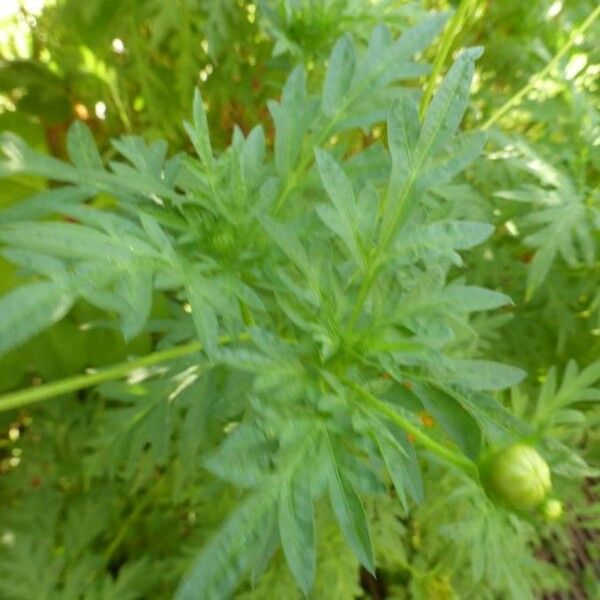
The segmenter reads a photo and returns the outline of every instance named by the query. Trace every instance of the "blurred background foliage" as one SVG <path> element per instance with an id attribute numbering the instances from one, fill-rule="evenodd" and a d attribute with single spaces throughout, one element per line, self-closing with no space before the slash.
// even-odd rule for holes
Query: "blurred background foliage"
<path id="1" fill-rule="evenodd" d="M 475 343 L 482 354 L 526 368 L 531 377 L 505 400 L 514 410 L 535 419 L 542 398 L 538 387 L 562 372 L 571 359 L 583 368 L 600 357 L 600 19 L 574 41 L 573 32 L 597 7 L 595 0 L 468 0 L 461 3 L 464 19 L 451 41 L 441 74 L 458 48 L 480 44 L 486 51 L 478 65 L 467 127 L 490 126 L 486 157 L 471 167 L 465 178 L 443 192 L 455 201 L 435 208 L 495 224 L 494 238 L 470 253 L 460 272 L 472 283 L 504 291 L 516 304 L 502 312 L 476 318 L 460 343 Z M 364 41 L 376 23 L 385 22 L 397 35 L 431 10 L 455 10 L 459 2 L 382 0 L 4 0 L 0 1 L 0 130 L 11 130 L 51 155 L 64 158 L 66 130 L 77 119 L 87 122 L 105 159 L 112 157 L 111 137 L 129 133 L 168 140 L 172 152 L 191 149 L 181 124 L 190 115 L 194 87 L 201 87 L 215 147 L 226 148 L 236 125 L 246 133 L 258 122 L 273 132 L 266 101 L 279 96 L 283 81 L 294 65 L 301 61 L 314 81 L 321 79 L 334 40 L 345 33 Z M 185 550 L 192 552 L 233 502 L 221 485 L 197 482 L 202 493 L 177 499 L 178 467 L 114 482 L 104 490 L 106 511 L 96 512 L 103 498 L 93 497 L 78 459 L 85 450 L 95 408 L 76 397 L 32 411 L 0 416 L 0 476 L 11 474 L 11 491 L 1 485 L 0 502 L 11 504 L 21 493 L 31 520 L 38 523 L 10 523 L 10 527 L 26 531 L 22 554 L 0 563 L 0 598 L 164 598 L 185 567 L 168 553 L 184 539 Z M 561 490 L 570 506 L 567 523 L 541 532 L 522 522 L 498 523 L 493 515 L 481 513 L 482 529 L 501 531 L 505 547 L 491 546 L 486 557 L 469 557 L 465 539 L 475 532 L 461 531 L 460 507 L 446 511 L 450 489 L 468 507 L 470 493 L 433 465 L 429 485 L 443 506 L 430 504 L 408 516 L 374 505 L 375 543 L 387 556 L 385 597 L 367 577 L 359 586 L 356 564 L 335 532 L 322 532 L 323 581 L 317 581 L 316 598 L 384 597 L 389 598 L 522 598 L 523 589 L 571 589 L 590 598 L 599 597 L 597 537 L 573 542 L 570 526 L 585 521 L 591 529 L 600 525 L 600 513 L 597 480 L 587 480 L 584 496 L 570 483 Z M 78 335 L 81 328 L 107 321 L 107 316 L 81 303 L 65 320 L 0 361 L 0 391 L 58 378 L 149 351 L 155 341 L 146 333 L 127 345 L 114 329 L 92 327 L 94 337 Z M 546 425 L 558 439 L 576 446 L 591 464 L 600 464 L 600 413 L 597 408 L 572 421 Z M 239 598 L 292 598 L 293 584 L 279 557 L 254 590 L 247 589 Z M 0 179 L 0 209 L 49 185 L 33 176 Z M 346 140 L 348 152 L 386 137 L 383 127 L 378 126 Z M 16 285 L 20 275 L 0 257 L 0 293 Z M 104 554 L 83 552 L 108 530 L 116 530 L 116 541 Z M 532 558 L 554 544 L 564 562 L 558 570 Z M 88 538 L 67 545 L 66 540 L 86 518 Z M 448 553 L 449 543 L 462 533 L 463 553 Z M 79 581 L 104 570 L 92 592 Z M 493 569 L 500 555 L 515 582 Z M 1 543 L 10 546 L 9 521 L 0 524 Z M 477 587 L 477 574 L 492 582 L 489 593 Z M 502 107 L 526 85 L 528 91 L 505 111 Z M 163 573 L 148 572 L 148 561 L 161 561 Z M 49 482 L 51 494 L 27 494 Z M 143 502 L 144 519 L 131 508 Z M 428 59 L 434 61 L 440 46 L 434 46 Z M 583 551 L 588 562 L 570 558 Z M 457 577 L 466 564 L 473 573 Z M 444 512 L 444 536 L 437 535 Z M 570 50 L 552 61 L 567 43 Z"/>

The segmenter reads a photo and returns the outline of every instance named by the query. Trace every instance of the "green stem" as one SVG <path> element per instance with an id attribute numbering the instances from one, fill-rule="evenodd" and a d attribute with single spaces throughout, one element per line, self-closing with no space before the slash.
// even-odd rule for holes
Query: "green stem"
<path id="1" fill-rule="evenodd" d="M 202 345 L 198 342 L 192 342 L 187 344 L 156 352 L 139 358 L 114 365 L 96 372 L 73 376 L 56 381 L 34 387 L 16 391 L 0 396 L 0 412 L 6 411 L 26 406 L 58 396 L 84 389 L 104 382 L 123 378 L 134 370 L 167 362 L 184 356 L 202 351 Z M 237 340 L 248 340 L 248 334 L 242 334 L 235 339 L 230 336 L 221 336 L 218 340 L 218 344 L 227 344 Z"/>
<path id="2" fill-rule="evenodd" d="M 548 74 L 559 62 L 562 58 L 572 47 L 581 36 L 588 30 L 595 20 L 600 14 L 600 4 L 587 18 L 580 26 L 573 30 L 568 41 L 564 45 L 558 52 L 542 70 L 530 78 L 527 84 L 523 87 L 489 117 L 482 127 L 484 130 L 488 129 L 510 110 L 510 109 L 519 104 L 522 100 L 536 84 Z"/>
<path id="3" fill-rule="evenodd" d="M 393 422 L 413 437 L 418 443 L 447 461 L 457 466 L 467 474 L 472 477 L 477 476 L 477 468 L 474 462 L 462 455 L 437 442 L 404 417 L 388 404 L 380 400 L 354 382 L 348 381 L 349 384 L 360 397 L 373 408 Z"/>
<path id="4" fill-rule="evenodd" d="M 456 11 L 446 27 L 444 33 L 439 49 L 436 54 L 432 69 L 419 108 L 419 115 L 422 121 L 432 96 L 439 77 L 456 37 L 462 28 L 469 14 L 470 9 L 476 5 L 478 0 L 462 0 Z"/>
<path id="5" fill-rule="evenodd" d="M 350 317 L 347 329 L 351 332 L 354 328 L 361 314 L 362 309 L 366 300 L 372 284 L 377 274 L 378 269 L 376 264 L 371 263 L 362 281 L 357 299 Z"/>
<path id="6" fill-rule="evenodd" d="M 358 297 L 351 316 L 349 328 L 352 329 L 356 323 L 366 300 L 372 285 L 378 273 L 380 257 L 382 253 L 386 250 L 389 243 L 393 240 L 394 232 L 398 226 L 406 209 L 406 202 L 409 197 L 416 179 L 414 175 L 420 171 L 423 158 L 421 158 L 403 187 L 401 195 L 398 200 L 398 207 L 392 216 L 386 228 L 382 228 L 380 239 L 373 251 L 370 259 L 368 272 L 362 282 Z"/>
<path id="7" fill-rule="evenodd" d="M 381 237 L 372 257 L 372 262 L 360 288 L 358 297 L 350 318 L 349 329 L 353 329 L 359 317 L 371 287 L 377 275 L 379 257 L 391 241 L 397 228 L 407 209 L 406 205 L 415 181 L 415 174 L 420 171 L 424 156 L 412 172 L 410 177 L 404 185 L 398 203 L 398 207 L 388 222 L 386 228 L 382 230 Z M 436 56 L 432 72 L 429 78 L 420 106 L 420 115 L 422 119 L 431 98 L 438 78 L 456 35 L 467 19 L 470 9 L 476 5 L 478 0 L 463 0 L 445 30 L 440 49 Z M 386 196 L 385 203 L 389 194 L 389 188 Z"/>

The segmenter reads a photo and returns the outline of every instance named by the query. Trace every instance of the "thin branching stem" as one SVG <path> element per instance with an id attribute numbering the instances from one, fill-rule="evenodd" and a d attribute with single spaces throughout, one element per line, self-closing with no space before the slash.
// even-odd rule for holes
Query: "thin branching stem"
<path id="1" fill-rule="evenodd" d="M 109 381 L 120 379 L 126 376 L 136 369 L 144 368 L 168 362 L 192 354 L 201 352 L 203 348 L 199 342 L 190 342 L 190 343 L 155 352 L 133 360 L 123 362 L 94 372 L 69 377 L 56 381 L 16 391 L 0 396 L 0 412 L 20 408 L 59 396 L 91 387 Z M 219 337 L 218 343 L 222 345 L 229 344 L 236 341 L 243 341 L 248 339 L 248 334 L 242 334 L 234 338 L 227 335 Z"/>
<path id="2" fill-rule="evenodd" d="M 592 25 L 595 20 L 600 14 L 600 5 L 598 5 L 594 11 L 589 15 L 581 25 L 573 30 L 568 40 L 557 53 L 543 69 L 531 77 L 527 83 L 516 93 L 510 98 L 489 117 L 482 126 L 484 130 L 488 129 L 507 113 L 511 109 L 520 104 L 523 99 L 537 84 L 541 80 L 550 72 L 551 72 L 564 56 Z"/>
<path id="3" fill-rule="evenodd" d="M 436 54 L 431 72 L 427 81 L 426 87 L 422 97 L 419 109 L 419 115 L 422 120 L 433 95 L 437 82 L 439 78 L 445 62 L 451 50 L 455 39 L 463 27 L 472 9 L 474 9 L 479 0 L 462 0 L 457 9 L 445 28 L 443 36 L 440 43 L 440 47 Z"/>
<path id="4" fill-rule="evenodd" d="M 441 444 L 432 438 L 403 416 L 387 403 L 382 401 L 366 390 L 355 382 L 349 381 L 348 383 L 357 394 L 371 407 L 391 421 L 400 427 L 407 433 L 413 437 L 415 441 L 448 462 L 455 465 L 471 477 L 477 477 L 477 468 L 474 462 L 465 456 Z"/>

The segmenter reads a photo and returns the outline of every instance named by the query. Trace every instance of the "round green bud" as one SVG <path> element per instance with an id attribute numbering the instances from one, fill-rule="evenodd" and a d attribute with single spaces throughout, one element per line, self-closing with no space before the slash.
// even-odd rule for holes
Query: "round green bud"
<path id="1" fill-rule="evenodd" d="M 562 502 L 556 499 L 549 499 L 544 502 L 542 508 L 542 512 L 547 521 L 554 521 L 559 520 L 563 513 L 563 506 Z"/>
<path id="2" fill-rule="evenodd" d="M 514 510 L 523 511 L 529 511 L 542 504 L 551 488 L 551 476 L 549 466 L 536 449 L 523 443 L 516 443 L 492 454 L 484 463 L 482 470 L 483 479 L 489 491 L 502 502 Z"/>

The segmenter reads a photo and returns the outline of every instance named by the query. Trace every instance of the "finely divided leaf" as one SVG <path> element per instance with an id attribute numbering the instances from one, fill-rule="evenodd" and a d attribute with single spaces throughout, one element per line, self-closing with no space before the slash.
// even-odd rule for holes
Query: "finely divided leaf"
<path id="1" fill-rule="evenodd" d="M 450 181 L 468 165 L 480 155 L 483 149 L 485 143 L 486 137 L 482 132 L 470 132 L 458 136 L 453 140 L 448 152 L 443 156 L 434 160 L 429 163 L 419 181 L 419 186 L 424 189 L 444 184 Z"/>
<path id="2" fill-rule="evenodd" d="M 80 179 L 80 175 L 74 167 L 62 161 L 31 149 L 20 137 L 10 133 L 3 133 L 0 137 L 0 150 L 8 159 L 0 163 L 0 176 L 15 173 L 25 173 L 41 176 L 51 180 L 78 183 Z"/>
<path id="3" fill-rule="evenodd" d="M 64 284 L 57 282 L 34 282 L 18 288 L 1 297 L 0 298 L 0 355 L 24 342 L 50 325 L 63 318 L 72 305 L 73 298 Z"/>
<path id="4" fill-rule="evenodd" d="M 310 487 L 307 480 L 303 480 L 298 477 L 283 489 L 280 497 L 278 514 L 280 535 L 285 556 L 291 571 L 304 593 L 308 595 L 314 583 L 316 556 L 315 558 L 314 519 L 313 504 L 310 492 Z"/>
<path id="5" fill-rule="evenodd" d="M 450 13 L 446 12 L 436 12 L 424 19 L 413 27 L 406 30 L 402 35 L 394 44 L 394 53 L 395 57 L 408 57 L 413 56 L 428 47 L 443 28 L 448 18 Z"/>
<path id="6" fill-rule="evenodd" d="M 330 56 L 327 73 L 323 87 L 321 107 L 322 112 L 327 116 L 333 116 L 339 110 L 346 95 L 349 89 L 354 73 L 356 58 L 353 44 L 350 36 L 344 36 L 338 40 Z"/>
<path id="7" fill-rule="evenodd" d="M 498 390 L 510 387 L 522 381 L 526 374 L 523 370 L 515 367 L 492 361 L 472 359 L 454 359 L 452 362 L 455 380 L 463 385 L 476 391 L 491 390 Z"/>
<path id="8" fill-rule="evenodd" d="M 153 269 L 139 261 L 133 261 L 129 268 L 120 273 L 114 291 L 117 297 L 121 300 L 124 309 L 120 311 L 121 329 L 125 340 L 129 341 L 141 331 L 149 316 L 152 307 Z"/>
<path id="9" fill-rule="evenodd" d="M 269 472 L 269 469 L 275 448 L 274 442 L 268 439 L 263 431 L 256 426 L 244 423 L 240 425 L 229 434 L 218 449 L 204 460 L 205 467 L 220 478 L 242 487 L 254 487 L 260 484 Z"/>
<path id="10" fill-rule="evenodd" d="M 414 152 L 417 143 L 420 127 L 417 106 L 409 96 L 403 96 L 394 102 L 388 116 L 387 125 L 389 150 L 392 158 L 392 179 L 403 179 L 413 170 Z"/>
<path id="11" fill-rule="evenodd" d="M 341 235 L 343 241 L 359 266 L 364 267 L 364 258 L 361 252 L 358 239 L 358 222 L 356 201 L 352 185 L 339 164 L 325 151 L 316 148 L 315 153 L 320 176 L 328 195 L 335 207 L 339 223 L 333 231 Z M 332 220 L 324 218 L 325 225 Z"/>
<path id="12" fill-rule="evenodd" d="M 134 251 L 139 256 L 155 257 L 157 252 L 140 240 L 128 236 L 124 237 L 111 236 L 86 226 L 73 223 L 64 223 L 50 222 L 46 223 L 24 222 L 24 223 L 0 225 L 0 241 L 12 246 L 48 254 L 67 259 L 92 259 L 117 260 L 130 259 Z"/>
<path id="13" fill-rule="evenodd" d="M 175 594 L 174 600 L 223 600 L 230 598 L 243 574 L 248 570 L 254 557 L 254 549 L 261 547 L 264 536 L 269 535 L 271 530 L 268 526 L 272 512 L 276 509 L 276 498 L 270 490 L 250 496 L 234 513 L 211 541 L 205 546 Z"/>
<path id="14" fill-rule="evenodd" d="M 81 170 L 103 170 L 103 161 L 98 151 L 90 129 L 82 121 L 75 121 L 69 128 L 67 135 L 67 148 L 69 157 L 74 165 Z"/>
<path id="15" fill-rule="evenodd" d="M 259 216 L 259 222 L 272 239 L 296 266 L 306 275 L 310 275 L 311 271 L 308 256 L 302 245 L 292 230 L 288 227 L 272 219 L 266 215 Z"/>
<path id="16" fill-rule="evenodd" d="M 256 125 L 249 134 L 245 141 L 241 151 L 241 162 L 245 181 L 250 185 L 255 181 L 260 181 L 260 177 L 261 171 L 265 157 L 266 147 L 266 143 L 264 130 L 261 125 Z"/>
<path id="17" fill-rule="evenodd" d="M 488 289 L 475 286 L 463 285 L 458 285 L 454 284 L 444 289 L 443 294 L 443 299 L 451 305 L 450 308 L 458 312 L 471 312 L 489 310 L 513 304 L 511 299 L 504 294 Z"/>
<path id="18" fill-rule="evenodd" d="M 361 563 L 369 572 L 374 573 L 374 562 L 373 551 L 365 511 L 358 495 L 350 481 L 346 477 L 339 462 L 338 453 L 334 447 L 334 442 L 329 436 L 329 458 L 328 473 L 329 495 L 332 507 L 338 523 L 348 543 Z"/>
<path id="19" fill-rule="evenodd" d="M 480 244 L 488 238 L 494 232 L 494 228 L 491 224 L 466 221 L 457 221 L 450 220 L 446 221 L 439 221 L 426 226 L 420 231 L 414 242 L 415 246 L 422 246 L 434 248 L 441 246 L 445 248 L 457 250 L 463 250 L 472 248 Z"/>
<path id="20" fill-rule="evenodd" d="M 193 126 L 187 122 L 184 125 L 198 155 L 209 172 L 214 172 L 214 162 L 210 140 L 210 136 L 206 114 L 200 92 L 197 87 L 194 92 L 193 111 Z"/>
<path id="21" fill-rule="evenodd" d="M 482 53 L 481 48 L 472 48 L 462 52 L 444 79 L 427 110 L 421 130 L 416 150 L 419 159 L 425 156 L 430 156 L 447 144 L 456 132 L 467 106 L 470 86 L 474 71 L 474 62 Z"/>
<path id="22" fill-rule="evenodd" d="M 303 136 L 309 124 L 306 118 L 307 104 L 306 93 L 306 77 L 302 67 L 297 67 L 289 76 L 283 90 L 281 103 L 270 101 L 268 106 L 274 121 L 276 132 L 274 150 L 277 173 L 282 180 L 286 180 L 290 175 L 299 157 L 302 147 Z"/>
<path id="23" fill-rule="evenodd" d="M 204 349 L 208 356 L 214 356 L 216 352 L 219 327 L 217 315 L 212 305 L 212 297 L 213 291 L 208 280 L 198 275 L 191 275 L 186 282 L 186 287 L 191 310 L 192 317 L 196 330 L 199 339 L 203 345 Z"/>
<path id="24" fill-rule="evenodd" d="M 417 504 L 423 502 L 424 496 L 422 477 L 415 450 L 408 441 L 404 432 L 386 424 L 378 422 L 376 432 L 376 437 L 378 446 L 395 489 L 404 509 L 408 510 L 407 492 Z"/>
<path id="25" fill-rule="evenodd" d="M 28 220 L 39 219 L 68 211 L 73 206 L 79 205 L 96 194 L 94 190 L 81 187 L 64 186 L 45 190 L 26 199 L 12 205 L 4 209 L 0 213 L 0 223 L 5 223 Z"/>
<path id="26" fill-rule="evenodd" d="M 405 31 L 398 40 L 392 41 L 389 30 L 384 26 L 379 26 L 375 28 L 371 36 L 365 56 L 356 70 L 355 78 L 352 84 L 353 89 L 359 87 L 362 92 L 367 94 L 389 82 L 404 78 L 417 76 L 427 72 L 427 68 L 410 61 L 409 59 L 426 48 L 442 29 L 446 21 L 448 15 L 443 13 L 436 13 L 413 27 Z"/>
<path id="27" fill-rule="evenodd" d="M 413 384 L 413 390 L 422 403 L 426 411 L 431 414 L 453 441 L 471 458 L 476 459 L 479 455 L 481 444 L 481 431 L 476 421 L 471 415 L 456 399 L 440 390 L 435 388 L 418 384 Z"/>

